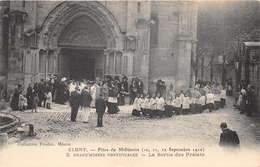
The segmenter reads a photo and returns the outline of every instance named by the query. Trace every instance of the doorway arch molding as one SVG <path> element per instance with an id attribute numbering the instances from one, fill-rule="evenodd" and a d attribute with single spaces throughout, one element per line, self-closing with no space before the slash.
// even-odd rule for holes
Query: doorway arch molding
<path id="1" fill-rule="evenodd" d="M 81 16 L 85 16 L 93 21 L 100 27 L 104 34 L 106 39 L 107 49 L 113 49 L 118 50 L 123 48 L 123 37 L 120 31 L 120 27 L 119 27 L 117 22 L 110 11 L 98 2 L 94 1 L 75 1 L 77 2 L 69 1 L 60 4 L 52 11 L 50 13 L 45 20 L 42 26 L 41 34 L 39 42 L 39 48 L 45 49 L 51 49 L 56 50 L 58 47 L 58 40 L 61 34 L 61 33 L 68 24 L 75 19 Z"/>

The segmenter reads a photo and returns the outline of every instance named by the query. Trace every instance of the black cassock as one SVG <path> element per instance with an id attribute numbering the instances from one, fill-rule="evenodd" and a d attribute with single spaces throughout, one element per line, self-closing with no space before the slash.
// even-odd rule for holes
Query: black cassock
<path id="1" fill-rule="evenodd" d="M 21 90 L 17 88 L 14 90 L 14 93 L 11 101 L 10 106 L 11 107 L 13 111 L 18 111 L 18 107 L 19 95 Z"/>
<path id="2" fill-rule="evenodd" d="M 65 82 L 61 82 L 58 84 L 57 91 L 57 96 L 55 102 L 60 104 L 64 104 L 66 102 L 67 98 L 67 90 Z"/>

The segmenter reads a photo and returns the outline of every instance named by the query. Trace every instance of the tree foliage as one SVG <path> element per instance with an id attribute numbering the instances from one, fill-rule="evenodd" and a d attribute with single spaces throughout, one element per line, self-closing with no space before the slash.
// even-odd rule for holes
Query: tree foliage
<path id="1" fill-rule="evenodd" d="M 200 51 L 208 45 L 211 45 L 213 50 L 213 56 L 221 55 L 226 55 L 227 58 L 234 55 L 234 53 L 237 53 L 237 49 L 239 48 L 237 43 L 241 43 L 248 40 L 259 41 L 259 23 L 260 15 L 259 10 L 260 1 L 209 1 L 211 2 L 199 1 L 198 27 L 198 51 Z M 200 56 L 200 53 L 197 54 Z"/>

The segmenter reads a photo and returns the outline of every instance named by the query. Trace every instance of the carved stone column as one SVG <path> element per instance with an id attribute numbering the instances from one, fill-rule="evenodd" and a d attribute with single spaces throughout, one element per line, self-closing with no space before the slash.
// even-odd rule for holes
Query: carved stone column
<path id="1" fill-rule="evenodd" d="M 56 48 L 54 51 L 54 74 L 58 75 L 58 66 L 59 64 L 58 65 L 59 61 L 58 63 L 59 57 L 59 53 L 60 55 L 61 48 Z"/>
<path id="2" fill-rule="evenodd" d="M 49 52 L 51 50 L 47 49 L 46 51 L 45 60 L 45 81 L 48 77 L 48 66 Z"/>
<path id="3" fill-rule="evenodd" d="M 104 69 L 104 74 L 108 74 L 109 72 L 109 52 L 106 48 L 104 51 L 105 58 Z"/>
<path id="4" fill-rule="evenodd" d="M 113 74 L 116 74 L 116 59 L 117 53 L 116 55 L 117 51 L 114 50 L 113 52 L 114 58 L 113 72 Z"/>

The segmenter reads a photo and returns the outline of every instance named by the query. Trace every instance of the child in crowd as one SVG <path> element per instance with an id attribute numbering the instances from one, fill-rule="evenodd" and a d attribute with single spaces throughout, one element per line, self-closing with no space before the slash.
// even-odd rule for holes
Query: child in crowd
<path id="1" fill-rule="evenodd" d="M 164 105 L 165 111 L 165 116 L 167 117 L 171 117 L 173 114 L 174 106 L 173 108 L 172 103 L 175 98 L 175 96 L 173 92 L 169 91 L 165 94 L 165 107 Z"/>
<path id="2" fill-rule="evenodd" d="M 159 92 L 157 96 L 158 97 L 157 102 L 157 115 L 161 117 L 165 114 L 164 113 L 165 109 L 164 110 L 165 101 L 163 97 L 159 95 L 161 94 Z"/>
<path id="3" fill-rule="evenodd" d="M 142 115 L 140 114 L 141 110 L 140 103 L 140 99 L 139 101 L 140 96 L 141 95 L 137 94 L 133 104 L 133 108 L 132 115 L 134 116 L 138 116 Z"/>
<path id="4" fill-rule="evenodd" d="M 246 104 L 247 94 L 245 89 L 243 85 L 242 88 L 240 92 L 240 96 L 241 100 L 240 99 L 239 109 L 241 110 L 240 114 L 244 114 L 246 111 Z"/>
<path id="5" fill-rule="evenodd" d="M 143 113 L 141 113 L 145 116 L 147 116 L 148 115 L 150 111 L 150 107 L 149 104 L 150 102 L 149 95 L 146 95 L 146 96 L 143 103 Z"/>
<path id="6" fill-rule="evenodd" d="M 196 102 L 195 104 L 196 98 L 194 96 L 194 91 L 190 91 L 190 110 L 194 115 L 196 112 Z"/>
<path id="7" fill-rule="evenodd" d="M 182 98 L 181 100 L 180 94 L 178 94 L 175 100 L 175 103 L 174 103 L 176 115 L 179 115 L 181 112 Z"/>
<path id="8" fill-rule="evenodd" d="M 189 113 L 190 107 L 190 99 L 187 94 L 186 94 L 184 98 L 183 97 L 182 108 L 182 114 L 186 115 L 187 114 Z"/>
<path id="9" fill-rule="evenodd" d="M 219 109 L 220 105 L 220 94 L 214 94 L 215 96 L 214 105 L 215 105 L 214 109 L 217 110 Z"/>
<path id="10" fill-rule="evenodd" d="M 142 114 L 143 116 L 144 112 L 144 108 L 145 110 L 144 104 L 145 98 L 144 100 L 144 95 L 142 94 L 140 94 L 139 102 Z"/>
<path id="11" fill-rule="evenodd" d="M 156 98 L 154 93 L 151 98 L 149 103 L 150 109 L 149 116 L 152 118 L 155 114 L 156 116 L 156 111 L 157 105 L 155 100 Z"/>
<path id="12" fill-rule="evenodd" d="M 223 87 L 220 94 L 221 106 L 219 107 L 224 108 L 226 105 L 226 89 Z"/>
<path id="13" fill-rule="evenodd" d="M 201 93 L 201 97 L 199 99 L 199 103 L 201 107 L 201 109 L 200 113 L 202 113 L 206 108 L 206 98 L 204 93 Z"/>
<path id="14" fill-rule="evenodd" d="M 46 107 L 47 109 L 51 109 L 52 98 L 52 94 L 50 89 L 48 92 L 48 93 L 45 94 L 46 98 Z"/>
<path id="15" fill-rule="evenodd" d="M 221 92 L 218 86 L 219 85 L 215 85 L 212 90 L 212 92 L 215 96 L 214 103 L 214 109 L 217 110 L 219 109 L 220 105 L 220 94 Z"/>
<path id="16" fill-rule="evenodd" d="M 25 108 L 26 110 L 27 106 L 27 100 L 25 91 L 22 91 L 19 96 L 19 104 L 18 102 L 19 111 L 24 111 Z"/>
<path id="17" fill-rule="evenodd" d="M 185 97 L 183 90 L 181 90 L 180 93 L 180 97 L 182 101 L 182 103 Z"/>
<path id="18" fill-rule="evenodd" d="M 201 102 L 200 104 L 199 100 L 201 96 L 201 94 L 199 90 L 199 86 L 197 86 L 196 88 L 195 86 L 194 94 L 193 95 L 195 103 L 195 113 L 201 113 L 202 111 Z"/>
<path id="19" fill-rule="evenodd" d="M 209 113 L 210 111 L 211 113 L 214 108 L 215 95 L 211 93 L 210 89 L 209 92 L 206 96 L 206 100 L 207 108 L 209 109 Z"/>
<path id="20" fill-rule="evenodd" d="M 38 95 L 36 92 L 33 99 L 32 107 L 32 111 L 31 111 L 32 113 L 34 109 L 37 114 L 37 108 L 39 101 Z"/>

